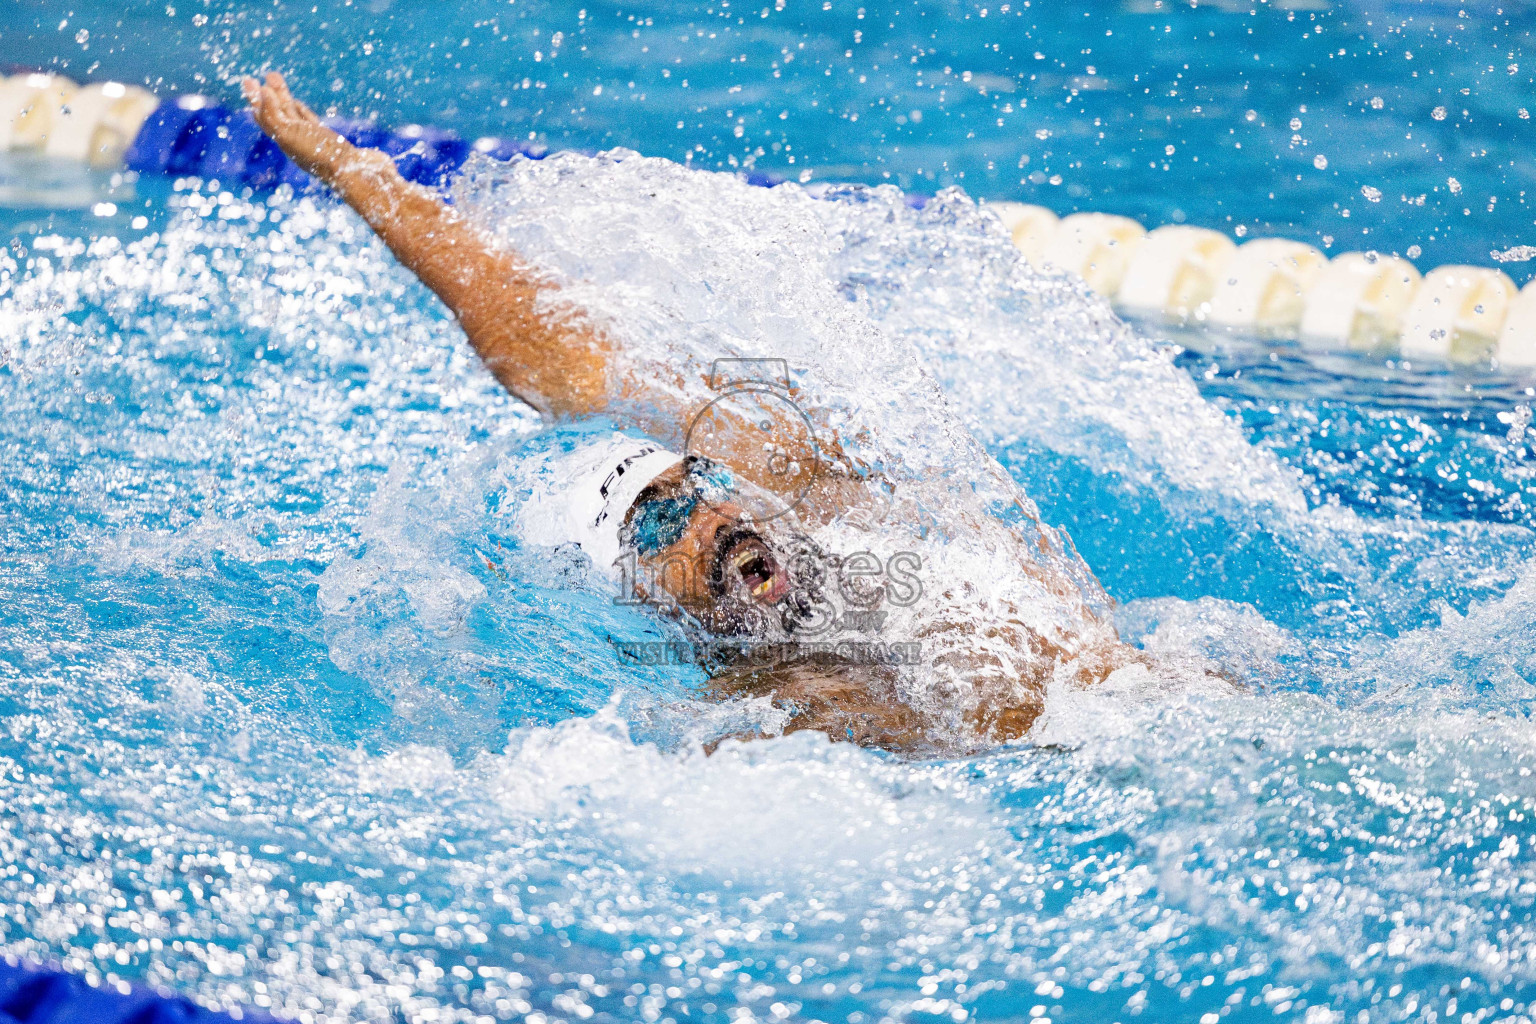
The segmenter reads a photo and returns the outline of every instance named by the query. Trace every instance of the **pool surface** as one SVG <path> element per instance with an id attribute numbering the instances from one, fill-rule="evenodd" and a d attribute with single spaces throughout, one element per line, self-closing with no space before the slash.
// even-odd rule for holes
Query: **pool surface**
<path id="1" fill-rule="evenodd" d="M 14 4 L 0 15 L 5 61 L 63 71 L 79 81 L 111 75 L 166 93 L 202 91 L 233 101 L 235 76 L 268 66 L 286 69 L 317 106 L 397 124 L 418 120 L 473 135 L 535 135 L 555 149 L 625 147 L 715 170 L 747 166 L 792 177 L 885 183 L 923 192 L 958 183 L 974 196 L 1134 216 L 1148 226 L 1185 222 L 1229 231 L 1297 238 L 1333 252 L 1369 248 L 1406 255 L 1423 270 L 1449 263 L 1490 264 L 1490 254 L 1533 242 L 1536 174 L 1527 158 L 1536 142 L 1529 47 L 1536 16 L 1525 4 L 1428 0 L 1271 0 L 1267 2 L 1140 0 L 1088 5 L 1049 0 L 956 3 L 783 0 L 598 3 L 486 0 L 424 6 L 392 0 L 331 4 L 82 0 L 68 5 Z M 1521 285 L 1529 279 L 1528 259 L 1503 265 Z"/>
<path id="2" fill-rule="evenodd" d="M 1027 740 L 970 757 L 911 761 L 806 734 L 702 747 L 774 720 L 762 704 L 706 700 L 697 670 L 619 664 L 613 638 L 673 637 L 676 626 L 619 604 L 580 553 L 525 543 L 514 524 L 533 462 L 593 428 L 544 426 L 482 370 L 445 311 L 349 213 L 320 198 L 229 194 L 183 180 L 119 180 L 8 157 L 0 277 L 0 947 L 100 982 L 142 982 L 299 1021 L 675 1020 L 1402 1021 L 1527 1021 L 1536 1015 L 1536 694 L 1533 379 L 1485 370 L 1391 363 L 1123 323 L 1078 281 L 1032 271 L 969 193 L 1225 226 L 1228 212 L 1265 231 L 1479 262 L 1522 239 L 1525 121 L 1507 107 L 1527 85 L 1524 14 L 1429 4 L 1243 10 L 1045 5 L 931 8 L 762 3 L 725 21 L 722 7 L 565 8 L 517 2 L 424 13 L 381 2 L 325 9 L 188 4 L 9 8 L 0 18 L 7 59 L 229 95 L 225 76 L 270 60 L 367 113 L 663 156 L 615 154 L 472 166 L 455 199 L 553 272 L 647 353 L 675 344 L 789 359 L 832 400 L 880 410 L 915 462 L 935 454 L 907 424 L 946 422 L 910 389 L 932 380 L 981 447 L 955 473 L 1003 465 L 1104 581 L 1121 633 L 1188 672 L 1053 693 Z M 754 189 L 727 173 L 763 144 L 760 168 L 894 184 L 811 199 L 796 184 Z M 948 67 L 1015 80 L 946 94 L 913 84 Z M 1442 156 L 1377 162 L 1409 132 L 1434 138 Z M 1138 126 L 1098 144 L 1086 124 L 1132 111 Z M 963 186 L 913 210 L 894 186 Z M 896 369 L 849 387 L 851 357 Z M 1387 197 L 1369 205 L 1351 175 L 1379 174 Z M 1090 61 L 1113 88 L 1066 86 Z M 1147 168 L 1166 144 L 1201 161 Z M 865 353 L 845 348 L 849 323 L 876 339 Z"/>

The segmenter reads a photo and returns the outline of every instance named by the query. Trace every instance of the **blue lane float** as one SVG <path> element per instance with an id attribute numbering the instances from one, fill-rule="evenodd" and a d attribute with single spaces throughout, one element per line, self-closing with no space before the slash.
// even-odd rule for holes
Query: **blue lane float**
<path id="1" fill-rule="evenodd" d="M 256 123 L 249 111 L 241 110 L 236 112 L 215 130 L 198 164 L 198 171 L 202 176 L 223 181 L 238 180 L 256 188 L 270 188 L 277 184 L 284 164 L 291 162 Z"/>
<path id="2" fill-rule="evenodd" d="M 194 175 L 234 186 L 245 186 L 265 190 L 284 183 L 301 192 L 317 188 L 313 178 L 294 164 L 267 138 L 246 109 L 232 111 L 202 95 L 185 95 L 163 102 L 144 122 L 125 155 L 124 164 L 132 171 L 174 175 Z M 517 139 L 487 137 L 471 142 L 449 130 L 414 123 L 390 131 L 372 122 L 345 118 L 328 118 L 324 121 L 355 145 L 384 151 L 394 159 L 403 177 L 417 183 L 441 188 L 473 152 L 504 161 L 519 156 L 540 160 L 549 153 L 545 146 Z M 765 175 L 761 184 L 778 183 Z"/>
<path id="3" fill-rule="evenodd" d="M 178 175 L 195 173 L 219 129 L 229 121 L 230 115 L 226 109 L 204 96 L 189 93 L 162 103 L 144 122 L 124 156 L 124 164 L 133 171 Z"/>
<path id="4" fill-rule="evenodd" d="M 318 183 L 283 154 L 260 129 L 247 109 L 232 111 L 204 95 L 181 95 L 163 102 L 145 121 L 124 156 L 124 165 L 132 171 L 175 175 L 194 175 L 224 184 L 266 190 L 284 183 L 303 193 L 318 188 Z M 474 152 L 505 162 L 519 156 L 539 160 L 550 154 L 548 148 L 532 141 L 502 137 L 483 137 L 471 142 L 451 130 L 413 123 L 390 130 L 366 120 L 334 117 L 322 120 L 355 146 L 381 150 L 392 157 L 406 180 L 441 188 Z M 781 176 L 748 171 L 744 177 L 751 185 L 771 187 L 785 181 Z"/>
<path id="5" fill-rule="evenodd" d="M 127 994 L 108 988 L 96 988 L 65 972 L 0 957 L 0 1024 L 237 1024 L 278 1024 L 277 1019 L 263 1012 L 246 1008 L 239 1016 L 205 1009 L 184 997 L 164 995 L 148 989 L 132 987 Z"/>

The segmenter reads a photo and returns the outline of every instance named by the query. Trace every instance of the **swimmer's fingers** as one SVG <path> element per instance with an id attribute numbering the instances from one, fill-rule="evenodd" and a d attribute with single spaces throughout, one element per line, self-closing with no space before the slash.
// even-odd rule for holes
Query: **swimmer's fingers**
<path id="1" fill-rule="evenodd" d="M 277 97 L 284 112 L 291 117 L 319 124 L 319 118 L 308 106 L 292 94 L 282 74 L 274 71 L 267 74 L 267 85 Z"/>
<path id="2" fill-rule="evenodd" d="M 280 73 L 269 72 L 263 85 L 251 78 L 242 82 L 242 89 L 251 104 L 252 113 L 259 126 L 303 169 L 329 182 L 353 148 L 337 134 L 323 125 L 313 111 L 294 97 Z"/>
<path id="3" fill-rule="evenodd" d="M 263 86 L 253 77 L 247 76 L 242 79 L 241 85 L 242 93 L 250 106 L 254 118 L 265 128 L 264 120 L 266 116 L 265 105 L 266 95 Z"/>
<path id="4" fill-rule="evenodd" d="M 301 116 L 308 121 L 317 124 L 321 123 L 319 118 L 308 105 L 301 100 L 295 99 L 294 101 L 298 111 Z"/>
<path id="5" fill-rule="evenodd" d="M 270 87 L 260 83 L 254 78 L 247 76 L 241 83 L 242 91 L 250 106 L 254 120 L 270 135 L 274 135 L 282 119 L 278 98 Z"/>

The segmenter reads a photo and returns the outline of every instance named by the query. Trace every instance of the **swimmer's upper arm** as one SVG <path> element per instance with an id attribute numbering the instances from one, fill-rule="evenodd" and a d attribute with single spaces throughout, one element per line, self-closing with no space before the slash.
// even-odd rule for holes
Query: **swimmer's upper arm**
<path id="1" fill-rule="evenodd" d="M 511 392 L 545 413 L 559 415 L 582 415 L 602 411 L 608 404 L 609 346 L 596 330 L 576 316 L 549 303 L 545 294 L 556 289 L 513 252 L 494 242 L 430 190 L 405 180 L 385 153 L 355 147 L 319 121 L 310 109 L 292 96 L 281 76 L 270 72 L 264 86 L 249 78 L 243 86 L 257 122 L 296 163 L 328 184 L 363 217 L 398 258 L 448 305 L 486 365 Z"/>

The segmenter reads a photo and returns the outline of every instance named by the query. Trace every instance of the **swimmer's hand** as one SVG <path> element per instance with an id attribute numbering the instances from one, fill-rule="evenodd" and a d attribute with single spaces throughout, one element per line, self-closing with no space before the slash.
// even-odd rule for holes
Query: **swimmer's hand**
<path id="1" fill-rule="evenodd" d="M 358 155 L 357 149 L 336 132 L 323 124 L 310 108 L 292 95 L 282 75 L 269 71 L 263 84 L 248 76 L 243 79 L 242 88 L 256 122 L 293 162 L 307 172 L 329 184 L 335 184 L 339 172 Z"/>

